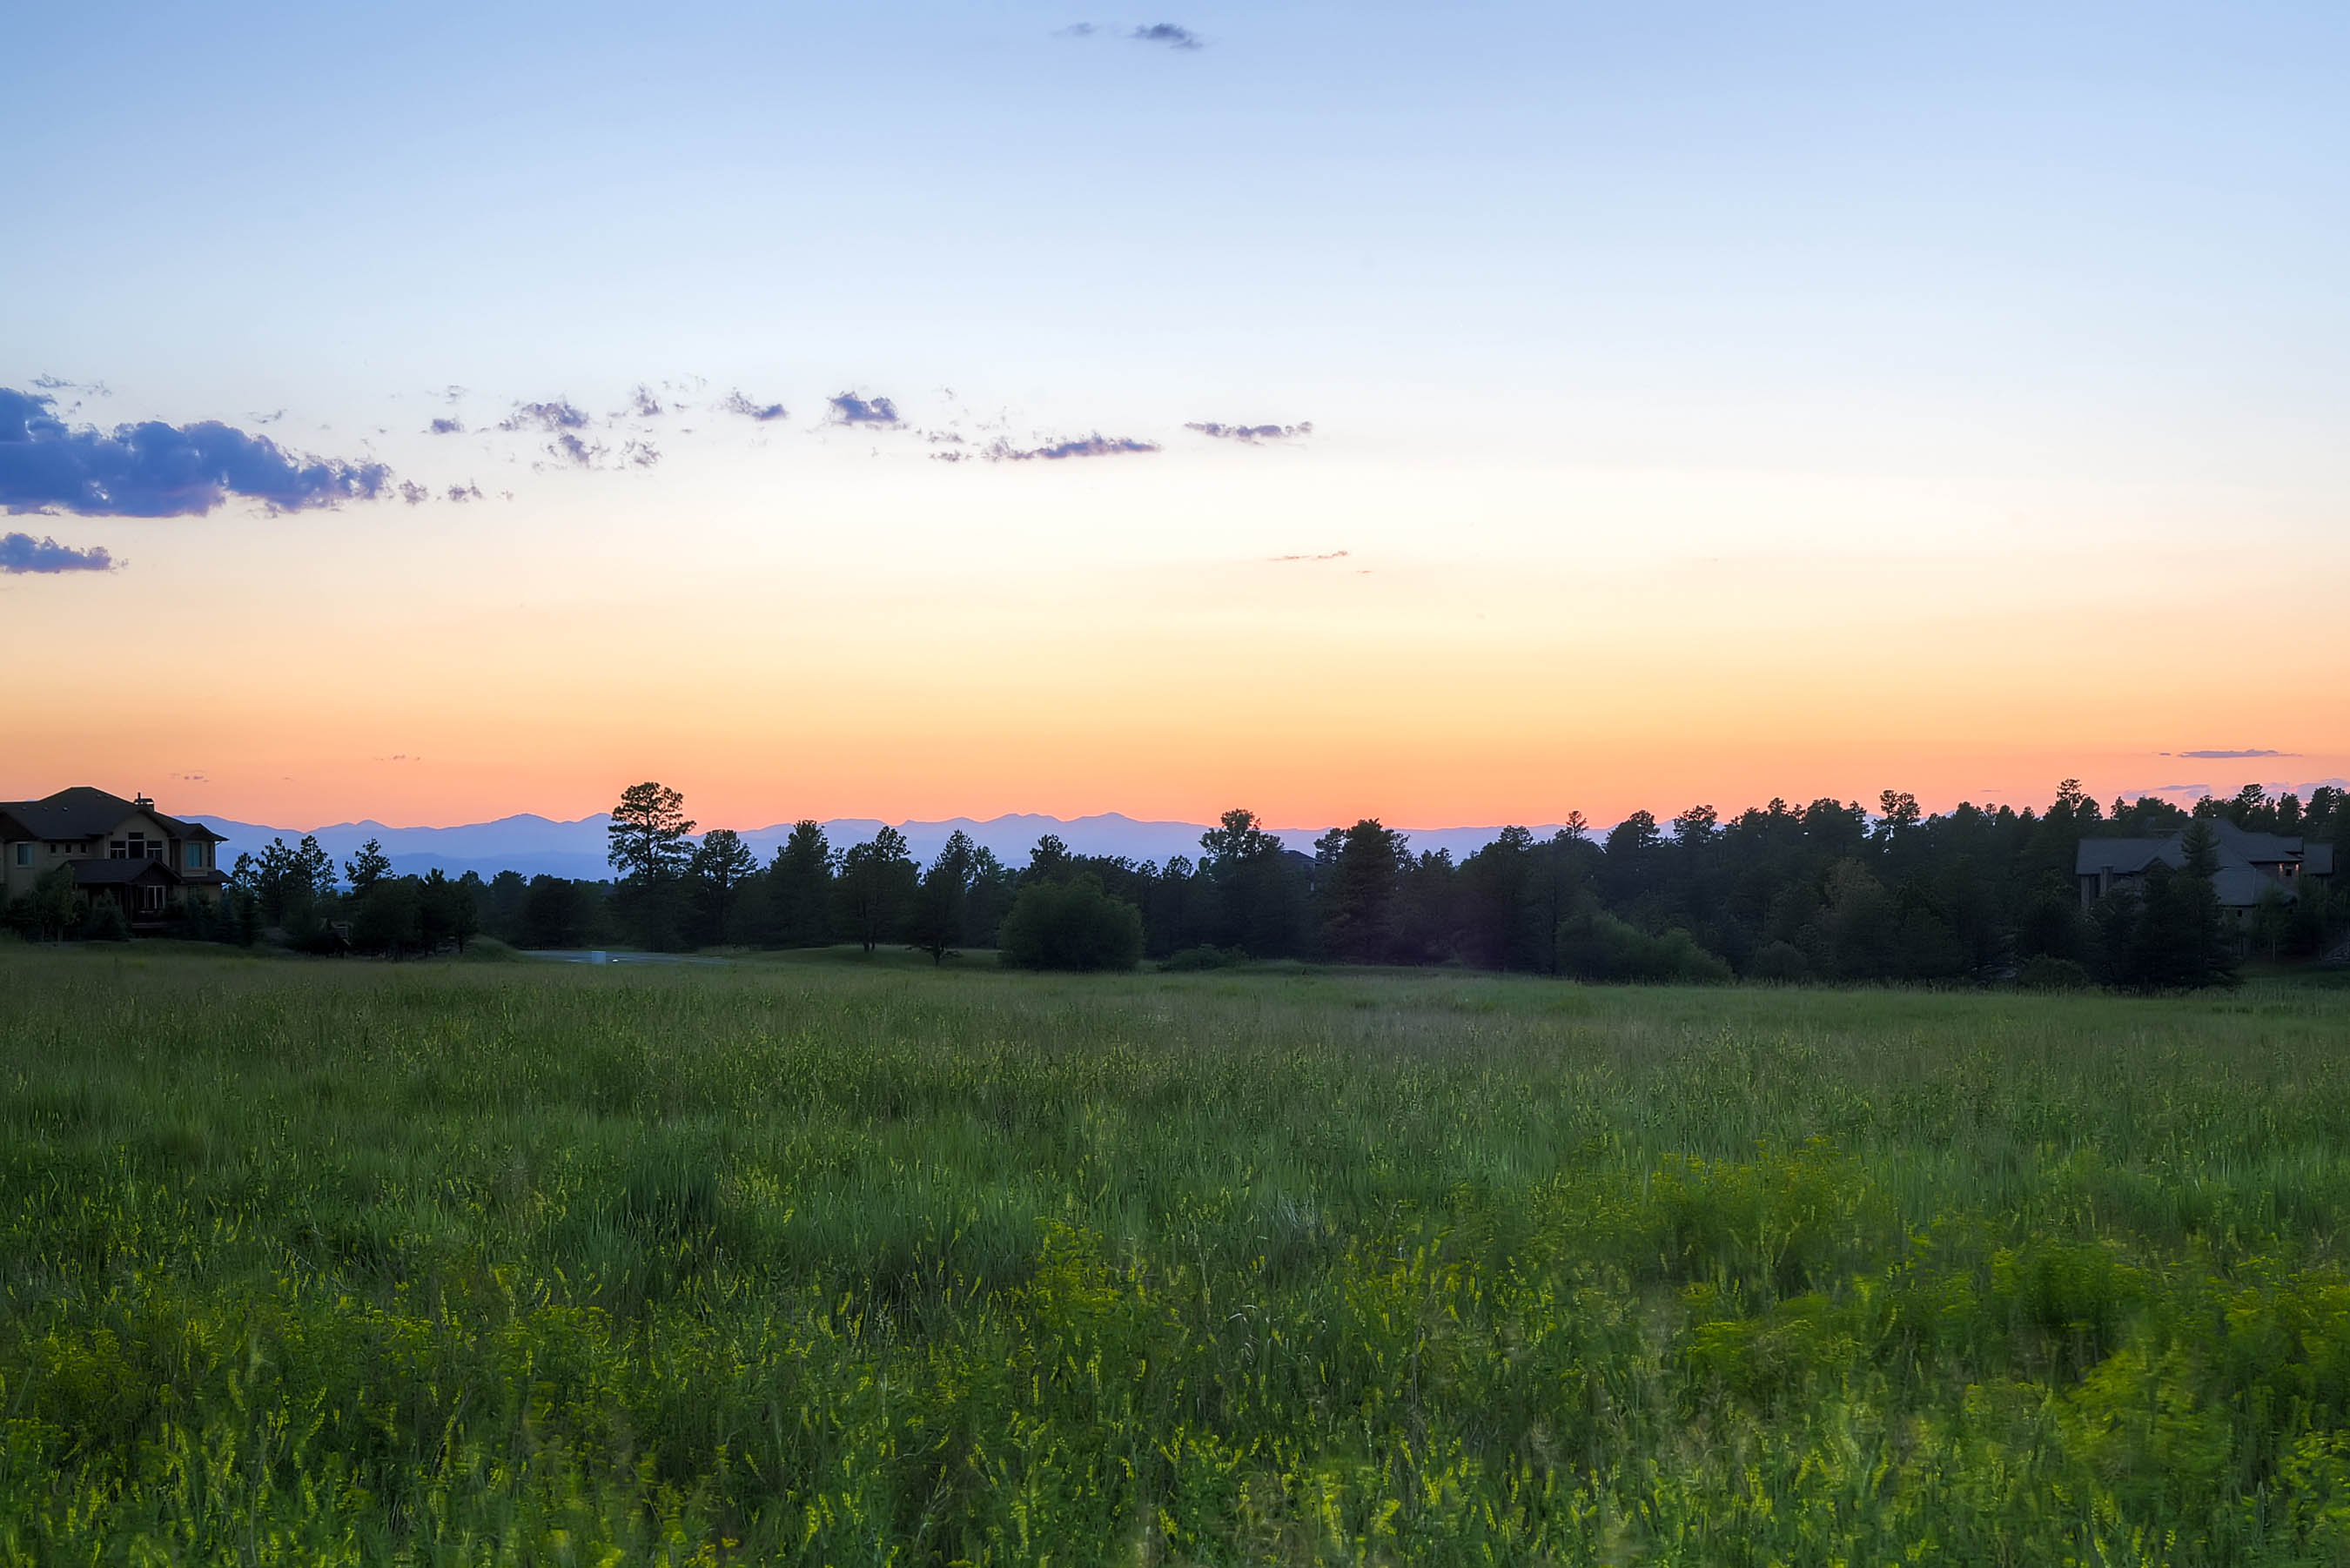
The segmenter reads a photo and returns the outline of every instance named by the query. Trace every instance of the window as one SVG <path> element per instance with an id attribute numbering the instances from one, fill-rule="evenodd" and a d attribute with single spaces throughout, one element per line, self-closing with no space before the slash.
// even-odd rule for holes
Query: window
<path id="1" fill-rule="evenodd" d="M 30 867 L 34 861 L 33 846 L 30 842 L 23 842 L 15 846 L 15 864 L 20 867 Z"/>
<path id="2" fill-rule="evenodd" d="M 109 857 L 113 859 L 129 859 L 128 845 L 126 840 L 118 839 L 111 841 L 109 847 Z"/>
<path id="3" fill-rule="evenodd" d="M 191 870 L 202 869 L 204 866 L 204 844 L 201 841 L 189 841 L 184 847 L 183 868 Z"/>
<path id="4" fill-rule="evenodd" d="M 167 888 L 159 885 L 141 886 L 138 890 L 140 913 L 160 914 L 164 911 Z"/>

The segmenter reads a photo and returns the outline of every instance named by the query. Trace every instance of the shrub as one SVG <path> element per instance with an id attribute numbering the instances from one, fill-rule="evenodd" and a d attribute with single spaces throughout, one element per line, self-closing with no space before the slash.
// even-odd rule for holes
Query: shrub
<path id="1" fill-rule="evenodd" d="M 1159 967 L 1164 971 L 1198 971 L 1232 966 L 1246 961 L 1246 955 L 1238 949 L 1224 949 L 1203 943 L 1192 948 L 1178 951 L 1160 961 Z"/>
<path id="2" fill-rule="evenodd" d="M 1107 894 L 1098 880 L 1088 875 L 1066 883 L 1039 882 L 1022 888 L 1002 927 L 999 942 L 1002 962 L 1024 969 L 1087 971 L 1134 969 L 1139 960 L 1143 942 L 1141 917 L 1136 906 Z"/>
<path id="3" fill-rule="evenodd" d="M 1783 982 L 1797 982 L 1809 979 L 1811 971 L 1809 961 L 1800 949 L 1783 940 L 1775 940 L 1765 944 L 1756 950 L 1749 962 L 1747 977 L 1754 981 Z"/>
<path id="4" fill-rule="evenodd" d="M 85 940 L 126 942 L 131 940 L 131 928 L 128 918 L 120 903 L 109 897 L 92 900 L 77 933 Z"/>
<path id="5" fill-rule="evenodd" d="M 1561 928 L 1558 950 L 1563 971 L 1590 980 L 1662 982 L 1714 983 L 1729 981 L 1731 972 L 1726 961 L 1701 948 L 1687 931 L 1677 929 L 1654 937 L 1604 911 L 1592 910 L 1569 919 Z"/>
<path id="6" fill-rule="evenodd" d="M 2095 982 L 2087 969 L 2076 961 L 2041 953 L 2030 959 L 2022 969 L 2018 982 L 2026 989 L 2062 992 L 2092 990 Z"/>

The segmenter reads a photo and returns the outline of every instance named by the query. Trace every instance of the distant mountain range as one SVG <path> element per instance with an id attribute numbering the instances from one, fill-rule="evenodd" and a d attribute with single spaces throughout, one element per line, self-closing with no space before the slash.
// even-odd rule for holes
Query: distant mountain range
<path id="1" fill-rule="evenodd" d="M 205 815 L 191 817 L 226 836 L 224 857 L 257 852 L 274 837 L 295 843 L 308 830 L 338 863 L 351 857 L 369 837 L 380 841 L 396 873 L 419 874 L 436 867 L 453 877 L 470 870 L 487 879 L 502 870 L 600 880 L 611 875 L 606 857 L 608 814 L 598 814 L 569 822 L 525 814 L 483 823 L 443 827 L 398 827 L 369 820 L 306 830 L 257 825 Z M 1024 865 L 1031 848 L 1042 835 L 1055 834 L 1076 853 L 1162 862 L 1179 854 L 1196 857 L 1206 824 L 1139 821 L 1114 812 L 1068 820 L 1035 814 L 1008 815 L 985 821 L 966 818 L 896 824 L 916 858 L 927 863 L 957 828 L 1014 867 Z M 1493 839 L 1499 827 L 1406 829 L 1413 850 L 1449 849 L 1457 860 Z M 835 819 L 823 825 L 836 849 L 868 839 L 885 825 L 879 819 Z M 764 864 L 789 835 L 791 823 L 739 832 Z M 1324 828 L 1274 828 L 1287 847 L 1306 853 Z M 1534 826 L 1536 836 L 1548 836 L 1555 825 Z"/>

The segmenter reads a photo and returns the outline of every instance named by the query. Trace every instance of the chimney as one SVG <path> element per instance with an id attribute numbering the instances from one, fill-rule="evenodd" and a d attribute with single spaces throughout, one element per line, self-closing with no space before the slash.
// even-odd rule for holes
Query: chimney
<path id="1" fill-rule="evenodd" d="M 135 807 L 142 809 L 151 809 L 154 804 L 151 798 L 142 793 L 136 795 L 133 803 Z"/>

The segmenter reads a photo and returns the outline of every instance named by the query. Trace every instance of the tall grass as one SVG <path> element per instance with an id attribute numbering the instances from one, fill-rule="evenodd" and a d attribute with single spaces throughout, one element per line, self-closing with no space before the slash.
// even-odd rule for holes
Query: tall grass
<path id="1" fill-rule="evenodd" d="M 2269 987 L 2186 1002 L 1883 992 L 1622 990 L 1447 976 L 1208 974 L 1074 980 L 802 964 L 681 971 L 343 965 L 20 949 L 0 958 L 0 1556 L 13 1562 L 1088 1562 L 2295 1563 L 2350 1560 L 2350 993 Z"/>

